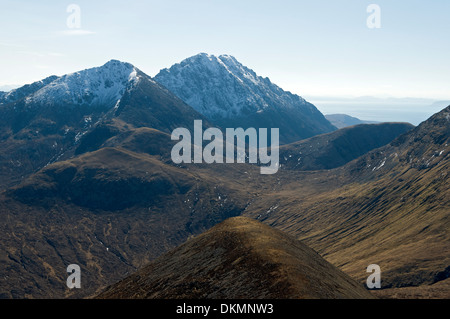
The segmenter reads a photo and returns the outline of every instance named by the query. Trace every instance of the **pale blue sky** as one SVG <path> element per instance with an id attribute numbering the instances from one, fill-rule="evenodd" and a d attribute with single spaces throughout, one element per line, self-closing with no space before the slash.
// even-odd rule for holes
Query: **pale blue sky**
<path id="1" fill-rule="evenodd" d="M 0 85 L 29 83 L 53 74 L 60 75 L 103 64 L 113 58 L 131 63 L 153 77 L 159 70 L 201 52 L 213 54 L 230 54 L 262 76 L 266 76 L 283 88 L 303 96 L 366 96 L 424 97 L 435 99 L 450 99 L 450 0 L 407 0 L 366 1 L 362 0 L 266 1 L 262 0 L 132 1 L 20 1 L 0 0 Z M 66 8 L 71 2 L 81 7 L 81 34 L 72 36 L 66 22 L 68 15 Z M 381 29 L 368 29 L 366 7 L 373 2 L 381 7 Z"/>

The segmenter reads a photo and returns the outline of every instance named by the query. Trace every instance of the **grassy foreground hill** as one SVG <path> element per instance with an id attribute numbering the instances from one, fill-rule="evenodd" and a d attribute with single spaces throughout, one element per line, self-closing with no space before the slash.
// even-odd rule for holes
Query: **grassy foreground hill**
<path id="1" fill-rule="evenodd" d="M 111 286 L 101 293 L 97 298 L 123 298 L 127 299 L 154 298 L 193 298 L 197 299 L 210 298 L 254 298 L 281 298 L 285 299 L 298 298 L 373 298 L 370 292 L 335 267 L 328 263 L 315 252 L 297 240 L 275 229 L 249 218 L 237 217 L 227 220 L 160 257 L 130 276 Z"/>

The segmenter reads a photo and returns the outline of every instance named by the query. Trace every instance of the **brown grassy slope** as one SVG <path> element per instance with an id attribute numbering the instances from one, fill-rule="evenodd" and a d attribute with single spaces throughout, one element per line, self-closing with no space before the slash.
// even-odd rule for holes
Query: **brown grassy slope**
<path id="1" fill-rule="evenodd" d="M 106 141 L 94 137 L 92 145 L 113 146 L 48 166 L 0 198 L 0 293 L 1 297 L 65 297 L 65 266 L 76 262 L 83 268 L 84 288 L 76 296 L 81 297 L 117 280 L 184 241 L 191 235 L 201 233 L 224 219 L 243 212 L 287 231 L 302 239 L 326 258 L 360 280 L 366 277 L 365 269 L 368 264 L 378 262 L 382 268 L 383 287 L 432 282 L 443 276 L 448 265 L 448 149 L 445 145 L 448 127 L 445 116 L 428 123 L 426 127 L 397 139 L 387 148 L 378 149 L 339 169 L 307 172 L 281 171 L 275 175 L 261 176 L 258 167 L 244 164 L 186 165 L 182 168 L 166 164 L 169 148 L 152 147 L 153 141 L 162 146 L 169 135 L 151 129 L 133 128 L 130 124 L 112 122 L 120 128 L 118 134 Z M 68 295 L 75 296 L 71 290 Z"/>
<path id="2" fill-rule="evenodd" d="M 376 296 L 383 299 L 450 299 L 450 278 L 440 281 L 432 285 L 424 285 L 416 287 L 410 287 L 396 288 L 377 290 L 371 292 Z"/>
<path id="3" fill-rule="evenodd" d="M 6 298 L 41 298 L 84 297 L 120 279 L 170 249 L 184 242 L 189 236 L 200 233 L 229 217 L 239 215 L 244 209 L 251 192 L 242 191 L 241 185 L 219 181 L 208 175 L 163 164 L 150 155 L 116 148 L 104 148 L 99 151 L 85 154 L 70 160 L 50 165 L 6 193 L 0 195 L 0 296 Z M 80 265 L 82 272 L 82 289 L 70 290 L 64 285 L 67 277 L 66 267 L 73 263 Z"/>
<path id="4" fill-rule="evenodd" d="M 128 299 L 153 298 L 356 298 L 372 298 L 370 292 L 323 259 L 315 252 L 297 240 L 275 229 L 249 218 L 237 217 L 227 220 L 160 257 L 134 274 L 107 288 L 97 298 L 124 298 Z"/>
<path id="5" fill-rule="evenodd" d="M 447 276 L 450 262 L 450 194 L 448 179 L 450 160 L 449 144 L 450 134 L 450 112 L 448 107 L 415 129 L 401 136 L 385 147 L 375 150 L 339 169 L 298 174 L 282 172 L 278 178 L 281 183 L 266 195 L 262 196 L 247 208 L 245 215 L 260 219 L 269 224 L 294 235 L 316 250 L 329 261 L 361 282 L 367 277 L 366 267 L 373 263 L 381 265 L 383 288 L 430 284 Z"/>
<path id="6" fill-rule="evenodd" d="M 376 263 L 381 266 L 383 273 L 383 287 L 413 285 L 433 282 L 438 274 L 446 269 L 450 262 L 449 231 L 450 227 L 447 183 L 442 177 L 440 167 L 435 167 L 435 175 L 417 176 L 414 171 L 401 174 L 406 181 L 404 186 L 395 190 L 389 180 L 385 179 L 376 183 L 354 184 L 313 195 L 309 189 L 315 185 L 310 181 L 304 180 L 309 184 L 292 191 L 283 190 L 262 197 L 247 208 L 245 215 L 258 218 L 271 225 L 294 235 L 316 250 L 329 261 L 361 281 L 367 276 L 365 269 L 369 264 Z"/>

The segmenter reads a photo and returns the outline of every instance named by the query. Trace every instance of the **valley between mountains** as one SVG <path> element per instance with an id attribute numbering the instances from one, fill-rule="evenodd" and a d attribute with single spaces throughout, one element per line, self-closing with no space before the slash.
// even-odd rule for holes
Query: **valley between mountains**
<path id="1" fill-rule="evenodd" d="M 450 250 L 450 212 L 449 173 L 450 105 L 416 127 L 407 123 L 363 124 L 336 129 L 316 107 L 299 96 L 285 91 L 227 55 L 217 57 L 202 53 L 163 70 L 154 79 L 130 64 L 113 60 L 102 66 L 58 77 L 54 76 L 0 95 L 0 298 L 266 298 L 449 298 Z M 178 127 L 192 128 L 195 120 L 202 120 L 204 127 L 276 127 L 280 128 L 280 168 L 275 175 L 261 175 L 257 164 L 173 164 L 171 132 Z M 377 263 L 381 268 L 382 289 L 374 292 L 365 289 L 366 267 Z M 67 289 L 68 264 L 78 264 L 82 272 L 82 289 Z"/>

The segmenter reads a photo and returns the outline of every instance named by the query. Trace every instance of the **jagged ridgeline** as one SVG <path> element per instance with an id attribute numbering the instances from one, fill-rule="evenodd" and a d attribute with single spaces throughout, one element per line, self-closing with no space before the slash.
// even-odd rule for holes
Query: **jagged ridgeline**
<path id="1" fill-rule="evenodd" d="M 265 128 L 280 128 L 280 143 L 284 144 L 293 142 L 319 134 L 330 132 L 336 129 L 315 106 L 299 96 L 283 90 L 268 79 L 257 75 L 254 71 L 248 68 L 229 55 L 216 56 L 203 53 L 184 60 L 167 69 L 163 69 L 155 76 L 155 80 L 162 84 L 188 104 L 211 121 L 222 127 Z"/>

